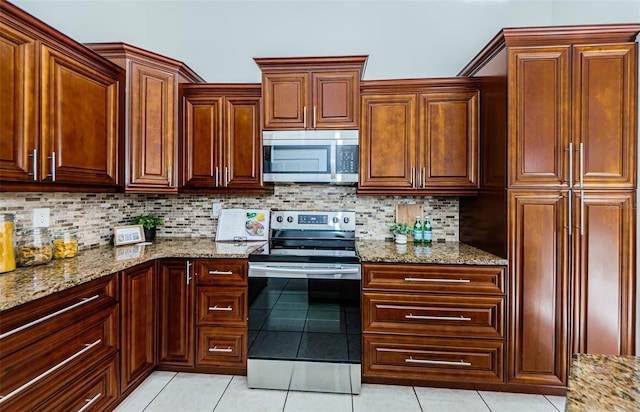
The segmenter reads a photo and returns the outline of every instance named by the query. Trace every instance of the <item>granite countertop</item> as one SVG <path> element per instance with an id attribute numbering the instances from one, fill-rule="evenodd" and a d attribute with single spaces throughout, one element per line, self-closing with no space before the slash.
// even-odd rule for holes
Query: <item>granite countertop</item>
<path id="1" fill-rule="evenodd" d="M 357 249 L 362 262 L 391 263 L 410 263 L 488 265 L 507 265 L 507 260 L 460 242 L 433 243 L 429 246 L 424 244 L 414 245 L 411 241 L 404 245 L 397 244 L 392 241 L 374 240 L 357 241 Z"/>
<path id="2" fill-rule="evenodd" d="M 145 245 L 105 246 L 80 251 L 76 257 L 62 260 L 54 260 L 48 264 L 31 267 L 19 268 L 14 271 L 0 275 L 0 310 L 5 310 L 101 277 L 124 270 L 145 262 L 163 258 L 226 258 L 247 259 L 250 252 L 262 246 L 265 242 L 248 242 L 244 243 L 216 242 L 211 239 L 178 239 L 170 240 L 158 239 L 152 244 Z M 506 260 L 459 242 L 434 243 L 430 246 L 423 245 L 415 246 L 411 243 L 404 245 L 398 245 L 391 241 L 375 240 L 357 240 L 356 246 L 363 262 L 447 264 L 506 265 Z"/>
<path id="3" fill-rule="evenodd" d="M 572 360 L 568 383 L 568 388 L 565 411 L 640 411 L 640 357 L 636 356 L 595 355 L 588 354 L 574 354 Z"/>
<path id="4" fill-rule="evenodd" d="M 159 239 L 152 244 L 144 245 L 140 244 L 119 246 L 120 247 L 104 246 L 80 251 L 74 258 L 52 260 L 49 264 L 30 267 L 19 268 L 11 272 L 0 274 L 0 310 L 5 310 L 95 279 L 130 268 L 139 264 L 161 258 L 247 258 L 250 252 L 263 245 L 265 241 L 240 243 L 216 242 L 211 239 L 191 239 L 163 240 Z"/>

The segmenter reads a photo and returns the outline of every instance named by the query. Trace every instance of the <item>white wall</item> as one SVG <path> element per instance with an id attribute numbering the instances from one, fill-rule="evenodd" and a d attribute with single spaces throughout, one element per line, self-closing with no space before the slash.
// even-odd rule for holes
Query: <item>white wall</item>
<path id="1" fill-rule="evenodd" d="M 260 82 L 260 73 L 252 58 L 261 57 L 369 54 L 365 79 L 455 76 L 502 27 L 640 22 L 640 1 L 478 0 L 422 1 L 329 1 L 299 0 L 295 1 L 143 0 L 90 0 L 78 1 L 46 0 L 9 0 L 18 6 L 80 42 L 98 42 L 121 41 L 181 60 L 209 82 Z"/>

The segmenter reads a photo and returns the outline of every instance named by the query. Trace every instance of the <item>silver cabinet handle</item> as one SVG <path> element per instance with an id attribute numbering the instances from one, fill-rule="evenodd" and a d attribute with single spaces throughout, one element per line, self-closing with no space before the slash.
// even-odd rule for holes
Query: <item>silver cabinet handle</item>
<path id="1" fill-rule="evenodd" d="M 568 150 L 569 154 L 569 188 L 573 188 L 573 142 L 572 144 L 570 141 Z"/>
<path id="2" fill-rule="evenodd" d="M 314 130 L 316 128 L 317 120 L 317 113 L 316 106 L 314 106 L 313 109 L 313 126 Z"/>
<path id="3" fill-rule="evenodd" d="M 37 163 L 38 165 L 37 156 L 37 149 L 33 149 L 32 153 L 27 156 L 34 158 L 33 159 L 33 164 L 32 171 L 33 180 L 36 181 L 38 180 L 37 169 Z"/>
<path id="4" fill-rule="evenodd" d="M 227 187 L 229 183 L 229 170 L 227 166 L 225 166 L 224 187 Z"/>
<path id="5" fill-rule="evenodd" d="M 572 228 L 573 224 L 572 217 L 572 193 L 568 193 L 568 235 L 571 236 L 572 234 Z"/>
<path id="6" fill-rule="evenodd" d="M 436 320 L 459 321 L 471 321 L 471 317 L 465 317 L 461 315 L 458 317 L 436 316 L 420 315 L 415 315 L 409 314 L 404 316 L 407 319 L 430 320 Z"/>
<path id="7" fill-rule="evenodd" d="M 580 186 L 581 190 L 583 188 L 584 168 L 584 149 L 582 141 L 580 144 L 580 165 L 579 163 L 580 169 Z"/>
<path id="8" fill-rule="evenodd" d="M 580 235 L 583 236 L 584 234 L 584 228 L 585 214 L 584 197 L 584 193 L 581 193 L 580 196 L 581 200 L 580 211 Z"/>
<path id="9" fill-rule="evenodd" d="M 307 109 L 305 105 L 303 108 L 303 128 L 305 128 L 306 130 L 307 124 Z"/>
<path id="10" fill-rule="evenodd" d="M 231 271 L 222 271 L 212 270 L 208 272 L 211 275 L 233 275 L 233 272 Z"/>
<path id="11" fill-rule="evenodd" d="M 426 167 L 423 167 L 422 170 L 422 188 L 425 188 L 426 186 Z"/>
<path id="12" fill-rule="evenodd" d="M 419 278 L 405 277 L 404 279 L 405 281 L 414 282 L 431 282 L 452 283 L 469 283 L 472 282 L 468 279 L 443 279 L 423 278 Z"/>
<path id="13" fill-rule="evenodd" d="M 90 344 L 86 344 L 85 347 L 73 355 L 44 372 L 17 388 L 11 392 L 4 396 L 0 396 L 0 404 L 10 398 L 18 394 L 29 387 L 56 371 L 75 359 L 79 357 L 101 343 L 103 341 L 100 339 Z"/>
<path id="14" fill-rule="evenodd" d="M 81 299 L 81 301 L 52 313 L 28 323 L 17 328 L 11 330 L 0 335 L 0 340 L 28 328 L 52 318 L 56 316 L 78 307 L 90 302 L 100 297 L 100 295 L 96 295 L 91 297 Z"/>
<path id="15" fill-rule="evenodd" d="M 51 176 L 52 177 L 52 181 L 55 182 L 56 180 L 56 167 L 55 169 L 56 163 L 56 156 L 55 152 L 52 152 L 51 156 L 50 156 L 46 158 L 51 160 L 51 173 L 47 176 Z"/>
<path id="16" fill-rule="evenodd" d="M 208 351 L 211 352 L 222 352 L 229 353 L 233 351 L 230 347 L 220 349 L 216 347 L 218 346 L 214 346 L 214 348 L 209 348 Z"/>
<path id="17" fill-rule="evenodd" d="M 415 168 L 413 167 L 411 168 L 410 183 L 412 187 L 415 187 L 414 183 L 415 179 Z"/>
<path id="18" fill-rule="evenodd" d="M 215 170 L 215 187 L 219 187 L 219 167 L 216 167 Z"/>
<path id="19" fill-rule="evenodd" d="M 410 357 L 404 360 L 406 361 L 404 362 L 411 363 L 431 364 L 438 365 L 463 366 L 471 366 L 471 363 L 465 361 L 461 359 L 459 362 L 449 361 L 424 360 L 414 359 Z"/>
<path id="20" fill-rule="evenodd" d="M 78 412 L 82 412 L 88 409 L 93 403 L 99 399 L 102 395 L 103 394 L 99 393 L 90 399 L 86 399 L 85 402 L 87 402 L 82 408 L 78 410 Z"/>
<path id="21" fill-rule="evenodd" d="M 190 272 L 190 268 L 192 264 L 190 261 L 187 261 L 186 266 L 186 284 L 189 285 L 190 283 L 191 277 Z"/>
<path id="22" fill-rule="evenodd" d="M 216 305 L 212 307 L 211 306 L 209 307 L 208 308 L 209 311 L 233 311 L 233 309 L 231 306 L 223 307 L 219 307 Z"/>
<path id="23" fill-rule="evenodd" d="M 168 186 L 171 187 L 172 187 L 172 170 L 172 166 L 168 166 Z"/>

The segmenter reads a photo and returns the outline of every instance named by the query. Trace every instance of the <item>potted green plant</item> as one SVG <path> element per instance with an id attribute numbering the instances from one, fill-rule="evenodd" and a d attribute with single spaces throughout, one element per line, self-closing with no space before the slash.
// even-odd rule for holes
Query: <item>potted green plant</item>
<path id="1" fill-rule="evenodd" d="M 155 240 L 156 234 L 156 228 L 159 226 L 163 226 L 164 222 L 162 218 L 157 216 L 153 214 L 143 215 L 135 216 L 131 218 L 131 224 L 138 225 L 142 225 L 144 230 L 145 236 L 145 241 L 151 241 Z"/>
<path id="2" fill-rule="evenodd" d="M 395 238 L 395 242 L 401 244 L 407 244 L 407 236 L 411 234 L 414 229 L 406 223 L 396 223 L 390 226 L 390 231 L 394 234 Z"/>

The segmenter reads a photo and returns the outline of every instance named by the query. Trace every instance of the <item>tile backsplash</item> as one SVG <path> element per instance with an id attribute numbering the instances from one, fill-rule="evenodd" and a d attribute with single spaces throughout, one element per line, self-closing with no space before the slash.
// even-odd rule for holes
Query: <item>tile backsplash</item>
<path id="1" fill-rule="evenodd" d="M 430 216 L 433 227 L 434 241 L 458 241 L 458 197 L 356 196 L 356 187 L 325 185 L 276 185 L 274 194 L 259 196 L 254 195 L 126 194 L 44 193 L 0 193 L 0 212 L 16 213 L 16 230 L 31 226 L 33 208 L 50 208 L 50 230 L 55 231 L 64 229 L 77 230 L 81 249 L 108 244 L 113 226 L 129 224 L 129 217 L 144 213 L 154 213 L 164 218 L 165 225 L 158 230 L 158 237 L 186 237 L 199 238 L 214 237 L 218 219 L 211 216 L 213 202 L 221 203 L 224 208 L 253 208 L 279 210 L 351 210 L 356 212 L 357 229 L 356 236 L 365 239 L 382 239 L 392 237 L 387 227 L 395 221 L 395 204 L 422 204 L 425 215 Z"/>

